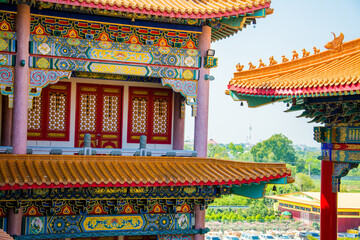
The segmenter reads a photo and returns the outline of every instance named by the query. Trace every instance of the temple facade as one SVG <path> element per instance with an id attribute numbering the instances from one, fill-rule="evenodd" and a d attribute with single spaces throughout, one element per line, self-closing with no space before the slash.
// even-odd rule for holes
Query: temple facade
<path id="1" fill-rule="evenodd" d="M 233 78 L 230 82 L 226 91 L 234 100 L 247 102 L 250 107 L 256 107 L 275 102 L 285 102 L 288 106 L 286 112 L 301 111 L 300 117 L 311 118 L 310 122 L 321 124 L 314 128 L 314 139 L 321 144 L 322 154 L 321 159 L 321 188 L 320 211 L 320 235 L 321 239 L 333 240 L 337 239 L 338 226 L 337 221 L 337 202 L 341 179 L 352 169 L 357 167 L 360 162 L 360 113 L 359 109 L 360 93 L 359 79 L 360 75 L 360 39 L 344 42 L 344 35 L 340 33 L 324 46 L 328 50 L 321 52 L 315 46 L 311 52 L 303 49 L 301 54 L 294 51 L 291 57 L 282 56 L 282 60 L 276 61 L 273 57 L 269 58 L 269 63 L 264 63 L 258 67 L 254 66 L 243 72 L 243 66 L 239 64 Z"/>
<path id="2" fill-rule="evenodd" d="M 206 3 L 195 1 L 121 1 L 96 0 L 16 1 L 9 0 L 0 3 L 0 61 L 1 111 L 0 183 L 0 233 L 14 239 L 159 240 L 202 240 L 207 230 L 205 226 L 205 209 L 217 198 L 227 194 L 235 194 L 257 198 L 262 197 L 266 184 L 285 184 L 290 181 L 291 171 L 283 164 L 255 164 L 207 159 L 207 130 L 210 69 L 217 66 L 217 61 L 210 43 L 228 37 L 272 12 L 269 0 L 235 1 L 211 0 Z M 184 119 L 186 106 L 191 107 L 195 123 L 194 151 L 184 151 Z"/>

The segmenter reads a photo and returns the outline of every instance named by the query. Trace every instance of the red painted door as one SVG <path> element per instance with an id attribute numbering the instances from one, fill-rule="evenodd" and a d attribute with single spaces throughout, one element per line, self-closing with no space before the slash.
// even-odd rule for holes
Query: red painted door
<path id="1" fill-rule="evenodd" d="M 91 134 L 91 146 L 97 148 L 121 148 L 121 133 L 122 111 L 122 107 L 123 91 L 122 87 L 105 85 L 85 84 L 77 84 L 77 97 L 76 118 L 75 147 L 82 147 L 84 143 L 84 134 L 87 133 Z"/>

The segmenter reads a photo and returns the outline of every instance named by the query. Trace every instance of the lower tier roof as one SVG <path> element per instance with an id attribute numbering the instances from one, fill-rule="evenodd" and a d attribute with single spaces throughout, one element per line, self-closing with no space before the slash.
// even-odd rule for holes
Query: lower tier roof
<path id="1" fill-rule="evenodd" d="M 91 156 L 71 155 L 16 155 L 10 154 L 1 156 L 0 167 L 0 190 L 30 189 L 43 188 L 97 187 L 138 187 L 175 186 L 218 185 L 247 184 L 252 183 L 267 182 L 271 180 L 285 178 L 291 175 L 291 171 L 283 163 L 251 163 L 205 158 L 169 157 L 113 156 L 103 156 L 95 155 Z"/>

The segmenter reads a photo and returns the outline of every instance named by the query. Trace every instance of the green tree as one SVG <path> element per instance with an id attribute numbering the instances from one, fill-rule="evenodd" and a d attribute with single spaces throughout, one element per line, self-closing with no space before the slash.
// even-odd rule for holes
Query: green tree
<path id="1" fill-rule="evenodd" d="M 302 191 L 308 191 L 314 188 L 315 186 L 313 180 L 307 175 L 303 173 L 297 173 L 295 177 L 295 185 Z"/>
<path id="2" fill-rule="evenodd" d="M 292 163 L 296 163 L 297 158 L 294 147 L 291 140 L 282 134 L 275 134 L 268 139 L 255 145 L 255 146 L 251 148 L 250 152 L 256 162 L 279 162 Z"/>

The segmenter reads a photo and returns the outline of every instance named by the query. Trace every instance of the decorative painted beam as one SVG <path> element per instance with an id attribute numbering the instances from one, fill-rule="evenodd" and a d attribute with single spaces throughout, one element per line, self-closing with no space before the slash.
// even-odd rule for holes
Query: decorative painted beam
<path id="1" fill-rule="evenodd" d="M 128 199 L 132 200 L 137 199 L 159 199 L 163 198 L 168 199 L 176 198 L 181 199 L 185 198 L 198 199 L 202 199 L 205 201 L 211 201 L 215 198 L 219 198 L 224 191 L 222 186 L 204 186 L 200 187 L 194 186 L 174 186 L 170 187 L 156 187 L 152 188 L 146 187 L 132 187 L 128 188 L 124 187 L 120 188 L 119 187 L 113 188 L 108 187 L 100 188 L 56 188 L 52 189 L 48 188 L 40 189 L 24 189 L 4 191 L 0 191 L 0 202 L 8 202 L 45 201 L 48 199 L 61 199 L 64 201 L 75 201 L 78 199 L 97 199 L 101 200 L 122 199 Z M 199 205 L 202 203 L 196 203 Z"/>
<path id="2" fill-rule="evenodd" d="M 29 99 L 29 103 L 28 107 L 32 109 L 33 98 L 40 96 L 41 90 L 49 84 L 53 84 L 57 83 L 61 79 L 69 79 L 71 75 L 71 71 L 64 71 L 36 69 L 31 68 L 30 71 L 30 78 Z M 12 108 L 13 106 L 13 86 L 14 76 L 13 71 L 14 71 L 13 67 L 6 67 L 2 66 L 4 67 L 0 67 L 0 82 L 1 94 L 9 96 L 9 107 Z"/>
<path id="3" fill-rule="evenodd" d="M 127 64 L 120 64 L 116 62 L 100 61 L 94 61 L 71 59 L 66 58 L 64 59 L 55 58 L 34 57 L 30 57 L 30 67 L 36 68 L 47 69 L 59 70 L 72 71 L 79 71 L 100 73 L 113 74 L 128 75 L 135 76 L 154 77 L 177 78 L 182 79 L 193 80 L 198 79 L 199 75 L 199 70 L 192 68 L 183 68 L 171 67 L 159 65 L 149 65 Z"/>
<path id="4" fill-rule="evenodd" d="M 162 78 L 162 85 L 165 86 L 170 86 L 175 92 L 179 92 L 183 96 L 186 98 L 186 104 L 192 107 L 192 116 L 196 117 L 197 101 L 197 91 L 198 81 L 196 80 L 177 79 L 169 78 Z"/>
<path id="5" fill-rule="evenodd" d="M 139 43 L 137 36 L 129 37 L 130 41 L 135 43 L 115 42 L 61 37 L 38 35 L 31 35 L 30 49 L 30 53 L 36 55 L 52 56 L 81 59 L 96 60 L 104 60 L 121 62 L 126 63 L 151 64 L 168 66 L 187 67 L 200 68 L 200 52 L 195 48 L 189 49 L 169 46 L 166 39 L 161 39 L 157 45 L 148 45 Z"/>
<path id="6" fill-rule="evenodd" d="M 193 213 L 182 213 L 172 214 L 161 213 L 157 214 L 134 214 L 130 215 L 126 214 L 118 215 L 76 215 L 64 216 L 24 217 L 23 236 L 31 236 L 35 239 L 49 239 L 53 238 L 55 233 L 60 238 L 88 237 L 97 236 L 142 235 L 153 234 L 151 235 L 184 234 L 193 234 L 207 230 L 205 229 L 193 229 L 192 222 L 194 215 Z M 16 238 L 20 239 L 24 238 Z"/>

